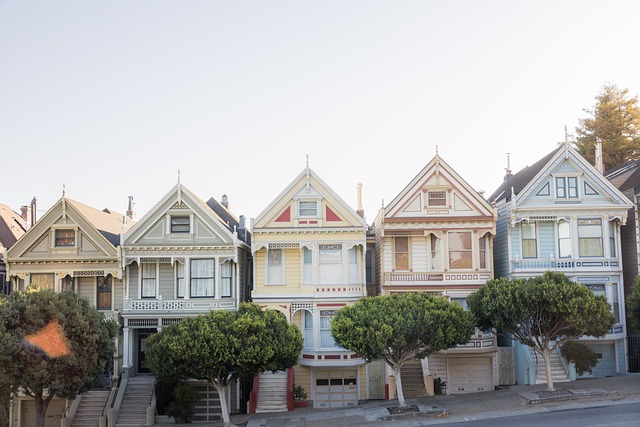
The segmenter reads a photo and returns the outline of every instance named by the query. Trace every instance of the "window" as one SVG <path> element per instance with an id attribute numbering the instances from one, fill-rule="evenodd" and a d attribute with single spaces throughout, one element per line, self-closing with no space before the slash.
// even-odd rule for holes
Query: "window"
<path id="1" fill-rule="evenodd" d="M 468 269 L 472 268 L 472 247 L 471 232 L 448 232 L 449 254 L 449 269 Z"/>
<path id="2" fill-rule="evenodd" d="M 601 219 L 578 219 L 579 256 L 581 257 L 599 257 L 603 256 L 603 248 Z"/>
<path id="3" fill-rule="evenodd" d="M 299 216 L 316 217 L 318 216 L 317 201 L 299 201 L 298 207 L 299 211 Z"/>
<path id="4" fill-rule="evenodd" d="M 56 229 L 55 232 L 55 247 L 71 247 L 75 246 L 75 230 L 71 229 Z"/>
<path id="5" fill-rule="evenodd" d="M 464 310 L 468 311 L 467 299 L 465 298 L 452 298 L 449 300 L 453 303 L 460 305 Z"/>
<path id="6" fill-rule="evenodd" d="M 282 284 L 283 282 L 282 272 L 283 262 L 283 254 L 281 249 L 270 249 L 267 253 L 267 284 Z"/>
<path id="7" fill-rule="evenodd" d="M 30 284 L 35 286 L 41 289 L 54 289 L 54 274 L 31 273 L 30 278 Z"/>
<path id="8" fill-rule="evenodd" d="M 229 260 L 222 263 L 220 272 L 221 278 L 220 288 L 221 297 L 232 297 L 233 268 L 233 263 Z"/>
<path id="9" fill-rule="evenodd" d="M 176 282 L 177 298 L 184 298 L 186 289 L 185 288 L 185 265 L 179 262 L 176 262 Z"/>
<path id="10" fill-rule="evenodd" d="M 446 191 L 427 191 L 427 206 L 429 207 L 446 206 Z"/>
<path id="11" fill-rule="evenodd" d="M 61 287 L 61 291 L 64 292 L 68 292 L 75 291 L 75 281 L 73 277 L 69 275 L 66 275 L 62 280 Z"/>
<path id="12" fill-rule="evenodd" d="M 336 313 L 336 310 L 320 310 L 320 322 L 321 348 L 336 348 L 337 346 L 332 335 L 331 336 L 330 327 L 331 323 Z"/>
<path id="13" fill-rule="evenodd" d="M 615 238 L 616 234 L 616 225 L 614 221 L 610 221 L 609 224 L 609 231 L 610 253 L 610 257 L 616 257 L 616 242 Z"/>
<path id="14" fill-rule="evenodd" d="M 313 348 L 313 317 L 311 312 L 307 310 L 303 310 L 303 315 L 302 320 L 303 324 L 302 326 L 303 338 L 304 348 Z"/>
<path id="15" fill-rule="evenodd" d="M 521 224 L 522 238 L 522 250 L 523 258 L 536 258 L 537 256 L 536 224 L 532 222 L 524 222 Z"/>
<path id="16" fill-rule="evenodd" d="M 313 261 L 312 252 L 308 247 L 303 247 L 303 284 L 312 284 L 312 263 Z"/>
<path id="17" fill-rule="evenodd" d="M 395 270 L 409 270 L 409 237 L 394 237 L 394 250 L 395 266 Z"/>
<path id="18" fill-rule="evenodd" d="M 487 239 L 486 236 L 483 236 L 479 238 L 479 267 L 485 269 L 483 268 L 487 268 L 487 261 L 486 256 L 487 258 L 486 243 Z"/>
<path id="19" fill-rule="evenodd" d="M 190 233 L 190 216 L 171 216 L 171 233 Z"/>
<path id="20" fill-rule="evenodd" d="M 571 245 L 570 226 L 569 222 L 563 221 L 558 224 L 558 241 L 559 257 L 564 258 L 571 257 Z"/>
<path id="21" fill-rule="evenodd" d="M 430 244 L 431 266 L 431 270 L 436 271 L 441 270 L 441 261 L 440 244 L 440 240 L 435 235 L 431 234 L 430 237 Z"/>
<path id="22" fill-rule="evenodd" d="M 618 288 L 618 284 L 613 282 L 611 287 L 612 293 L 612 304 L 611 304 L 616 323 L 620 323 L 620 308 L 619 303 Z"/>
<path id="23" fill-rule="evenodd" d="M 157 264 L 153 263 L 142 263 L 142 298 L 151 298 L 156 296 L 156 286 L 157 268 Z"/>
<path id="24" fill-rule="evenodd" d="M 318 278 L 319 284 L 334 284 L 342 282 L 342 244 L 321 244 L 319 247 L 318 272 Z"/>
<path id="25" fill-rule="evenodd" d="M 568 197 L 571 198 L 578 198 L 578 178 L 576 177 L 568 177 L 567 179 Z"/>
<path id="26" fill-rule="evenodd" d="M 578 177 L 556 177 L 556 198 L 571 198 L 576 199 L 579 197 L 578 190 Z"/>
<path id="27" fill-rule="evenodd" d="M 566 198 L 566 179 L 563 177 L 557 177 L 556 180 L 556 198 Z"/>
<path id="28" fill-rule="evenodd" d="M 355 246 L 350 249 L 348 254 L 349 260 L 349 283 L 359 283 L 360 274 L 359 269 L 359 255 L 358 248 L 359 247 Z"/>
<path id="29" fill-rule="evenodd" d="M 96 308 L 99 310 L 111 310 L 112 306 L 111 302 L 112 300 L 112 275 L 107 275 L 106 277 L 98 276 L 97 279 L 97 287 Z"/>
<path id="30" fill-rule="evenodd" d="M 190 263 L 190 297 L 214 297 L 214 259 L 192 259 Z"/>

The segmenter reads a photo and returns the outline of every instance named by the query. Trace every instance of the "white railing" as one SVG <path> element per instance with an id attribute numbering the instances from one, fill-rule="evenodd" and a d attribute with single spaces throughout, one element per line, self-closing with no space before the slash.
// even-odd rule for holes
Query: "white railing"
<path id="1" fill-rule="evenodd" d="M 619 258 L 548 258 L 546 259 L 516 259 L 511 261 L 513 270 L 550 270 L 567 271 L 579 269 L 581 270 L 590 268 L 603 269 L 619 269 L 621 264 Z"/>
<path id="2" fill-rule="evenodd" d="M 418 282 L 427 283 L 440 283 L 450 281 L 460 282 L 461 281 L 476 282 L 478 281 L 483 282 L 490 279 L 491 277 L 490 273 L 466 272 L 449 271 L 447 272 L 389 272 L 385 273 L 385 282 L 410 282 L 414 283 Z"/>
<path id="3" fill-rule="evenodd" d="M 206 311 L 223 308 L 232 308 L 236 306 L 236 300 L 231 298 L 220 300 L 218 299 L 214 300 L 210 299 L 202 300 L 188 299 L 190 300 L 170 300 L 148 299 L 125 300 L 124 305 L 124 312 L 145 312 L 154 311 L 187 312 Z"/>

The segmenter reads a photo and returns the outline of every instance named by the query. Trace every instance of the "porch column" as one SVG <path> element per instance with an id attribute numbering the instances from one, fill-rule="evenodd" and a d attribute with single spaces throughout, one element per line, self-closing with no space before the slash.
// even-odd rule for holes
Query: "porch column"
<path id="1" fill-rule="evenodd" d="M 124 327 L 123 330 L 123 367 L 131 367 L 131 355 L 130 353 L 132 348 L 131 341 L 130 329 L 128 327 Z"/>

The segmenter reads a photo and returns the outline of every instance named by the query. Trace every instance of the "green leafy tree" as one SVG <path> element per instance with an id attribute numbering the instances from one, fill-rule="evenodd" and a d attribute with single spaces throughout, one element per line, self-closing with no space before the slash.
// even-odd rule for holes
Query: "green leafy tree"
<path id="1" fill-rule="evenodd" d="M 589 372 L 592 372 L 592 368 L 596 366 L 598 361 L 597 354 L 585 344 L 578 341 L 570 341 L 561 346 L 561 352 L 562 355 L 566 361 L 574 363 L 577 375 Z"/>
<path id="2" fill-rule="evenodd" d="M 640 276 L 636 276 L 630 292 L 625 298 L 626 300 L 627 324 L 635 331 L 640 331 Z"/>
<path id="3" fill-rule="evenodd" d="M 34 398 L 36 413 L 36 426 L 42 427 L 50 401 L 55 397 L 71 399 L 95 385 L 97 374 L 111 358 L 114 350 L 113 335 L 115 327 L 103 321 L 102 315 L 85 300 L 70 292 L 56 293 L 50 290 L 29 290 L 22 292 L 14 292 L 0 301 L 0 357 L 9 359 L 11 363 L 0 363 L 0 383 L 10 383 L 13 389 L 19 388 L 26 394 Z"/>
<path id="4" fill-rule="evenodd" d="M 163 329 L 157 334 L 149 338 L 145 356 L 151 370 L 158 378 L 167 381 L 179 379 L 192 379 L 208 381 L 219 393 L 224 424 L 230 423 L 227 393 L 230 386 L 236 380 L 247 380 L 264 371 L 275 371 L 288 369 L 296 364 L 303 345 L 302 335 L 297 327 L 289 323 L 282 313 L 270 309 L 262 310 L 258 305 L 251 303 L 243 303 L 236 312 L 219 310 L 195 317 L 188 318 Z"/>
<path id="5" fill-rule="evenodd" d="M 615 318 L 604 296 L 597 296 L 585 286 L 570 280 L 563 274 L 547 271 L 542 276 L 526 279 L 509 280 L 504 278 L 491 280 L 467 298 L 467 303 L 476 320 L 477 326 L 486 331 L 495 329 L 500 333 L 529 346 L 544 358 L 548 391 L 555 391 L 550 364 L 550 355 L 558 346 L 585 335 L 597 337 L 603 337 L 614 324 Z"/>
<path id="6" fill-rule="evenodd" d="M 603 160 L 605 167 L 612 168 L 630 160 L 637 159 L 640 155 L 640 110 L 638 106 L 638 96 L 630 97 L 627 89 L 620 89 L 614 84 L 604 84 L 601 91 L 595 98 L 596 103 L 594 109 L 583 109 L 589 116 L 579 120 L 579 126 L 575 128 L 576 135 L 573 139 L 572 143 L 584 158 L 595 164 L 595 144 L 597 139 L 602 142 L 603 152 Z"/>
<path id="7" fill-rule="evenodd" d="M 365 298 L 352 305 L 341 308 L 331 323 L 331 332 L 337 344 L 360 355 L 369 362 L 381 358 L 394 370 L 399 406 L 406 406 L 402 389 L 401 368 L 408 361 L 414 358 L 423 358 L 434 352 L 467 343 L 475 329 L 471 314 L 458 305 L 442 297 L 437 297 L 424 293 L 404 293 Z"/>

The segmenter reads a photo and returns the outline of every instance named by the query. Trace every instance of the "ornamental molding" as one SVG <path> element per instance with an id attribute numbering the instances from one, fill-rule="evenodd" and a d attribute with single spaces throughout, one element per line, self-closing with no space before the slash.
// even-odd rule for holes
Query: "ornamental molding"
<path id="1" fill-rule="evenodd" d="M 170 256 L 177 257 L 185 255 L 201 254 L 222 255 L 230 255 L 234 256 L 236 253 L 237 247 L 226 248 L 198 247 L 196 248 L 180 248 L 173 250 L 170 248 L 164 248 L 156 250 L 148 248 L 144 249 L 134 249 L 126 250 L 125 255 L 127 259 L 132 258 L 149 256 L 153 257 L 162 256 Z"/>

